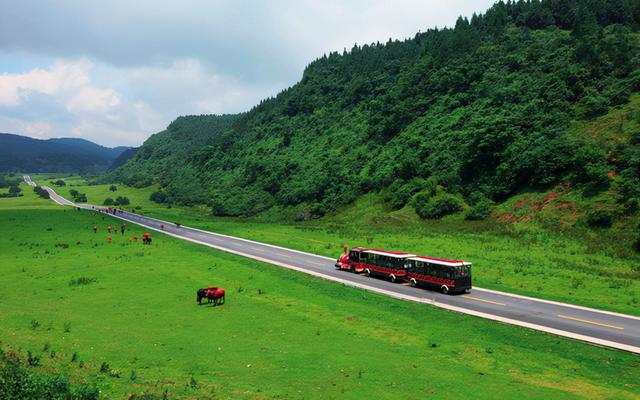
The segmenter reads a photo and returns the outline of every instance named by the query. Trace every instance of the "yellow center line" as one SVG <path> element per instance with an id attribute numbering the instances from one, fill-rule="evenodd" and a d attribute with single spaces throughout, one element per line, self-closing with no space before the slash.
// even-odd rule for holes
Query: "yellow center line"
<path id="1" fill-rule="evenodd" d="M 470 295 L 466 295 L 462 298 L 469 299 L 470 299 L 483 302 L 497 305 L 502 306 L 506 306 L 506 304 L 495 301 L 489 300 L 471 296 Z"/>
<path id="2" fill-rule="evenodd" d="M 257 251 L 264 252 L 265 250 L 260 248 L 254 247 L 250 247 L 250 249 Z"/>
<path id="3" fill-rule="evenodd" d="M 291 256 L 285 254 L 279 253 L 274 253 L 277 255 L 288 258 L 291 258 Z"/>
<path id="4" fill-rule="evenodd" d="M 587 323 L 604 327 L 611 328 L 611 329 L 624 330 L 624 327 L 606 324 L 588 320 L 578 318 L 564 315 L 561 315 L 561 314 L 557 316 L 564 319 L 572 320 L 580 322 Z"/>
<path id="5" fill-rule="evenodd" d="M 322 263 L 314 261 L 309 261 L 307 262 L 314 264 L 314 265 L 323 266 L 327 264 L 323 263 Z"/>

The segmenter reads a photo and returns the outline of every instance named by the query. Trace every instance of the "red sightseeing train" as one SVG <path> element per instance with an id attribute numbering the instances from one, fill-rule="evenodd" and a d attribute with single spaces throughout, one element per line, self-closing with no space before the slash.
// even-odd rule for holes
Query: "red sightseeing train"
<path id="1" fill-rule="evenodd" d="M 335 264 L 336 269 L 347 270 L 356 273 L 363 273 L 367 276 L 373 276 L 387 279 L 393 282 L 407 282 L 415 287 L 419 286 L 429 288 L 437 289 L 444 293 L 463 292 L 471 290 L 471 263 L 460 260 L 451 260 L 420 256 L 404 252 L 395 252 L 377 249 L 371 249 L 360 247 L 354 247 L 343 255 Z"/>

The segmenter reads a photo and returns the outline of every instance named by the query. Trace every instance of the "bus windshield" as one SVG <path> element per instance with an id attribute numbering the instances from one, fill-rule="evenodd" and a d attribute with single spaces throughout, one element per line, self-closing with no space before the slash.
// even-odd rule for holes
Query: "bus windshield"
<path id="1" fill-rule="evenodd" d="M 464 265 L 457 268 L 456 269 L 456 278 L 466 278 L 471 276 L 471 266 L 469 265 Z"/>

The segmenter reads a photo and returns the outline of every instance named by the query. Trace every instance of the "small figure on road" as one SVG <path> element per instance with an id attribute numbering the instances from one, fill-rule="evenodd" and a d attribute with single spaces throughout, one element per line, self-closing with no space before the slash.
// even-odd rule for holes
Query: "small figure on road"
<path id="1" fill-rule="evenodd" d="M 176 227 L 179 228 L 180 228 L 181 224 L 180 222 L 175 222 Z"/>
<path id="2" fill-rule="evenodd" d="M 164 230 L 164 224 L 160 224 L 160 229 L 163 230 Z"/>

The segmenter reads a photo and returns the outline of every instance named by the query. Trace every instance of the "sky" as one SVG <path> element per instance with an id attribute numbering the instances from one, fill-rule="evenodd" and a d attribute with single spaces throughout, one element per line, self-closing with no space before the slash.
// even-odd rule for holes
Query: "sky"
<path id="1" fill-rule="evenodd" d="M 306 65 L 326 53 L 352 48 L 354 44 L 385 42 L 390 38 L 402 40 L 430 28 L 454 25 L 458 15 L 470 16 L 475 12 L 483 12 L 493 4 L 493 0 L 395 0 L 391 1 L 327 0 L 254 1 L 250 0 L 134 0 L 87 1 L 83 0 L 0 0 L 0 132 L 20 134 L 37 138 L 80 137 L 107 146 L 138 146 L 152 134 L 162 130 L 179 115 L 236 113 L 246 111 L 263 99 L 274 95 L 299 81 Z"/>

